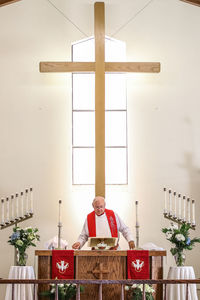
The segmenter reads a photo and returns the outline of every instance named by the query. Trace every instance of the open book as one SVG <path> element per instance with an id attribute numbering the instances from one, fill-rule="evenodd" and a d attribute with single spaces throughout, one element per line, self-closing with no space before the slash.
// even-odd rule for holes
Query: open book
<path id="1" fill-rule="evenodd" d="M 106 237 L 90 237 L 88 240 L 88 247 L 93 247 L 97 249 L 102 249 L 100 250 L 109 249 L 110 247 L 114 247 L 118 244 L 117 243 L 118 238 L 108 237 L 110 238 Z"/>

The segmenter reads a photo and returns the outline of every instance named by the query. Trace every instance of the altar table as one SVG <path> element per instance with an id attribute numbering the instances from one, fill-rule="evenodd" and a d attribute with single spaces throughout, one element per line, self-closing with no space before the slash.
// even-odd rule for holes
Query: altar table
<path id="1" fill-rule="evenodd" d="M 75 279 L 97 279 L 120 280 L 127 279 L 127 251 L 123 251 L 99 250 L 90 251 L 86 250 L 74 250 L 75 262 Z M 38 256 L 38 279 L 51 279 L 52 250 L 36 250 L 34 255 Z M 166 251 L 149 251 L 150 261 L 150 279 L 163 279 L 163 256 L 166 256 Z M 110 300 L 116 299 L 120 299 L 121 287 L 117 285 L 108 285 L 103 287 L 103 299 Z M 86 285 L 83 293 L 81 293 L 81 300 L 98 299 L 98 287 L 94 285 Z M 162 285 L 157 285 L 154 287 L 156 291 L 155 300 L 162 300 Z M 39 286 L 39 292 L 48 288 L 45 286 Z M 39 299 L 43 299 L 41 296 Z"/>
<path id="2" fill-rule="evenodd" d="M 8 278 L 11 279 L 35 279 L 35 276 L 34 271 L 32 266 L 11 266 L 10 269 Z M 33 297 L 33 285 L 29 284 L 15 284 L 14 287 L 14 299 L 17 300 L 34 300 Z M 11 300 L 12 298 L 12 288 L 11 284 L 8 284 L 6 289 L 6 293 L 5 300 Z"/>
<path id="3" fill-rule="evenodd" d="M 182 267 L 170 267 L 167 279 L 195 279 L 195 275 L 194 270 L 192 266 L 184 266 Z M 181 300 L 186 299 L 186 284 L 171 284 L 167 285 L 167 300 L 173 300 L 171 299 Z M 196 284 L 189 284 L 188 287 L 188 300 L 198 300 L 196 286 Z"/>

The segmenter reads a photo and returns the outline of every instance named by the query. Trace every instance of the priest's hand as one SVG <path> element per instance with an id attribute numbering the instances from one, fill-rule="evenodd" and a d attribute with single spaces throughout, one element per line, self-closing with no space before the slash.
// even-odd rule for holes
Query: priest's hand
<path id="1" fill-rule="evenodd" d="M 135 244 L 134 241 L 129 241 L 129 247 L 130 249 L 134 249 L 135 248 Z"/>
<path id="2" fill-rule="evenodd" d="M 72 247 L 74 249 L 80 249 L 80 242 L 77 242 L 73 244 Z"/>

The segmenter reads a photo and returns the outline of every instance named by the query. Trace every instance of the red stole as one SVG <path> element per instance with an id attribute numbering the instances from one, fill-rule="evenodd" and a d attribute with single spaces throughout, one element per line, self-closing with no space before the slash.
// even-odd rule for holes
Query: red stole
<path id="1" fill-rule="evenodd" d="M 118 237 L 117 224 L 115 215 L 113 211 L 111 210 L 105 209 L 105 213 L 107 218 L 112 237 Z M 95 211 L 94 211 L 89 214 L 88 213 L 87 220 L 88 227 L 89 233 L 89 237 L 96 237 L 96 230 L 95 215 Z"/>

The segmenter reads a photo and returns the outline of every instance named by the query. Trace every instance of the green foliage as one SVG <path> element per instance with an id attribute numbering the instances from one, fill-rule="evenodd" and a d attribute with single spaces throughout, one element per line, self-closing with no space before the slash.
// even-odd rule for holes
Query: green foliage
<path id="1" fill-rule="evenodd" d="M 58 284 L 58 299 L 61 300 L 69 300 L 74 298 L 77 292 L 77 285 L 75 284 L 70 284 L 64 283 L 66 284 Z M 55 294 L 56 288 L 55 284 L 51 284 L 51 289 L 48 291 L 41 292 L 40 295 L 47 297 L 50 299 L 55 299 Z M 80 292 L 83 292 L 84 289 L 81 285 L 80 288 Z"/>
<path id="2" fill-rule="evenodd" d="M 130 292 L 131 298 L 129 299 L 134 300 L 142 300 L 143 294 L 143 285 L 141 284 L 134 284 L 131 286 L 126 286 L 125 289 Z M 146 300 L 154 300 L 153 293 L 155 292 L 152 286 L 145 284 L 145 292 Z"/>
<path id="3" fill-rule="evenodd" d="M 37 233 L 38 231 L 38 229 L 36 228 L 28 227 L 24 229 L 19 227 L 13 227 L 13 232 L 11 236 L 9 238 L 8 243 L 12 245 L 16 248 L 18 249 L 19 253 L 25 253 L 26 249 L 31 246 L 36 246 L 35 243 L 35 241 L 39 241 L 40 237 Z"/>

